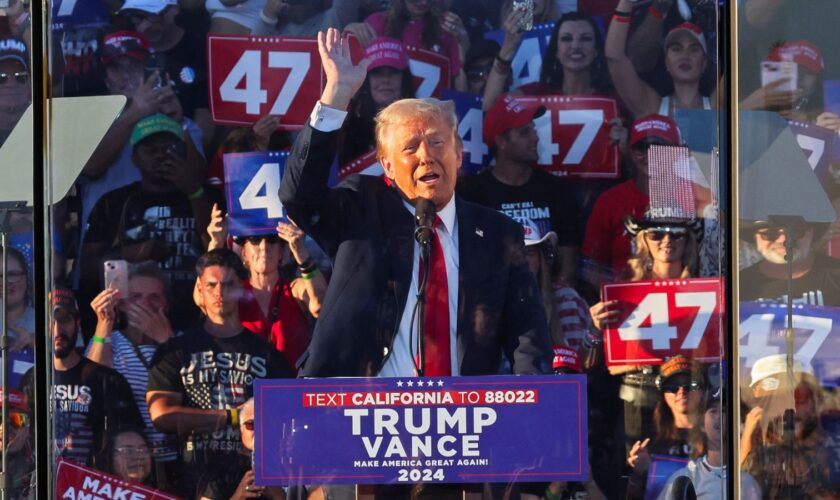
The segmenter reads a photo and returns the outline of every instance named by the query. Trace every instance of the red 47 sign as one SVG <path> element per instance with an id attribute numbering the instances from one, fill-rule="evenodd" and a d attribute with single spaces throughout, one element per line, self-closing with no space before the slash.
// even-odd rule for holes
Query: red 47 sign
<path id="1" fill-rule="evenodd" d="M 722 289 L 722 280 L 718 278 L 683 279 L 608 283 L 602 286 L 603 301 L 617 300 L 618 320 L 604 330 L 604 346 L 607 365 L 646 364 L 661 364 L 665 358 L 680 354 L 702 361 L 711 362 L 720 360 L 722 352 L 720 339 L 723 318 Z"/>
<path id="2" fill-rule="evenodd" d="M 415 97 L 419 98 L 432 97 L 440 98 L 442 90 L 450 87 L 451 76 L 450 61 L 448 57 L 432 51 L 413 46 L 406 46 L 407 55 L 409 59 L 409 68 L 414 78 Z"/>
<path id="3" fill-rule="evenodd" d="M 306 122 L 323 88 L 325 81 L 316 40 L 311 38 L 271 37 L 247 37 L 214 35 L 208 37 L 208 81 L 213 121 L 220 124 L 250 125 L 266 114 L 280 116 L 280 129 L 299 130 Z M 361 60 L 362 50 L 354 38 L 350 45 L 355 61 Z"/>
<path id="4" fill-rule="evenodd" d="M 533 108 L 541 106 L 546 107 L 546 112 L 534 121 L 536 126 L 539 138 L 539 166 L 559 176 L 584 179 L 593 178 L 607 179 L 620 177 L 620 157 L 617 145 L 610 143 L 611 120 L 618 116 L 616 100 L 606 97 L 578 96 L 559 96 L 547 95 L 519 97 L 520 101 Z"/>

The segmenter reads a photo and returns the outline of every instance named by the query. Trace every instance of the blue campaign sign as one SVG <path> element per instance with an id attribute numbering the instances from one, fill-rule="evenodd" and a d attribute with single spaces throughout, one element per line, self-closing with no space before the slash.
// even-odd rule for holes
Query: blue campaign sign
<path id="1" fill-rule="evenodd" d="M 825 386 L 836 387 L 840 386 L 840 308 L 793 304 L 794 355 L 798 359 L 809 364 L 818 380 Z M 785 353 L 786 338 L 787 312 L 785 304 L 762 302 L 741 302 L 740 307 L 740 324 L 739 335 L 741 363 L 741 380 L 749 380 L 750 370 L 757 360 L 765 356 Z"/>
<path id="2" fill-rule="evenodd" d="M 89 28 L 96 28 L 110 26 L 111 22 L 111 17 L 105 2 L 98 0 L 58 0 L 51 3 L 52 9 L 52 28 L 54 31 L 77 30 Z"/>
<path id="3" fill-rule="evenodd" d="M 829 164 L 836 155 L 835 148 L 837 134 L 831 130 L 808 122 L 788 121 L 789 125 L 800 147 L 808 160 L 809 164 L 822 185 L 833 190 L 834 182 L 830 177 Z"/>
<path id="4" fill-rule="evenodd" d="M 419 378 L 346 378 L 255 381 L 255 482 L 260 485 L 321 484 L 468 483 L 523 481 L 580 481 L 588 479 L 586 377 L 582 375 L 555 376 L 514 376 Z"/>
<path id="5" fill-rule="evenodd" d="M 20 387 L 23 378 L 27 371 L 34 366 L 34 353 L 31 348 L 27 348 L 21 351 L 9 352 L 9 387 L 14 388 Z"/>
<path id="6" fill-rule="evenodd" d="M 512 67 L 513 80 L 510 86 L 511 90 L 526 84 L 539 81 L 542 64 L 542 56 L 547 46 L 555 25 L 554 21 L 537 25 L 531 30 L 524 33 L 511 63 Z M 485 33 L 485 38 L 496 41 L 501 46 L 504 39 L 504 30 L 496 30 Z"/>
<path id="7" fill-rule="evenodd" d="M 274 233 L 278 220 L 286 220 L 286 213 L 278 197 L 278 192 L 288 152 L 252 152 L 224 154 L 225 187 L 229 219 L 229 235 L 234 236 Z"/>
<path id="8" fill-rule="evenodd" d="M 688 459 L 663 455 L 653 454 L 651 457 L 647 482 L 644 496 L 645 500 L 655 500 L 664 488 L 669 477 L 675 472 L 681 468 L 685 467 L 688 462 Z"/>
<path id="9" fill-rule="evenodd" d="M 489 147 L 485 144 L 483 134 L 483 123 L 484 115 L 482 109 L 482 97 L 475 94 L 450 90 L 444 90 L 441 96 L 443 100 L 450 100 L 454 102 L 459 122 L 458 132 L 463 144 L 463 157 L 460 175 L 473 175 L 477 173 L 490 163 Z"/>

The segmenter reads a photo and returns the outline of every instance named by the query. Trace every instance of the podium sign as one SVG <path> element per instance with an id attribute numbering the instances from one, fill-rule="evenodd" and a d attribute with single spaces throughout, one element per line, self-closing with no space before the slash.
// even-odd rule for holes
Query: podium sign
<path id="1" fill-rule="evenodd" d="M 504 376 L 421 378 L 346 378 L 255 381 L 256 483 L 261 485 L 320 484 L 459 483 L 525 481 L 579 481 L 588 478 L 586 399 L 586 377 L 582 375 L 560 376 Z"/>

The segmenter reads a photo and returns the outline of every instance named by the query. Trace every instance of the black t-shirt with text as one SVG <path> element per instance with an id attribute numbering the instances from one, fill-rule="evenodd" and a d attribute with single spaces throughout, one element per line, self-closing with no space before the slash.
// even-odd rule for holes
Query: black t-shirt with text
<path id="1" fill-rule="evenodd" d="M 256 379 L 289 378 L 294 376 L 294 372 L 280 353 L 269 344 L 245 329 L 233 337 L 223 338 L 213 337 L 202 328 L 171 339 L 161 346 L 153 358 L 149 375 L 148 390 L 172 392 L 183 395 L 182 406 L 204 409 L 230 409 L 238 407 L 253 396 L 253 386 Z M 226 426 L 219 431 L 207 433 L 190 433 L 181 444 L 186 477 L 184 482 L 193 493 L 201 494 L 212 483 L 212 479 L 225 473 L 224 468 L 235 462 L 242 448 L 239 429 L 231 426 Z"/>
<path id="2" fill-rule="evenodd" d="M 793 280 L 791 284 L 791 292 L 794 304 L 803 305 L 840 306 L 840 261 L 819 255 L 817 255 L 811 270 L 804 275 Z M 740 301 L 752 301 L 750 300 L 785 303 L 787 299 L 787 280 L 767 277 L 760 271 L 760 262 L 741 271 L 740 278 Z"/>
<path id="3" fill-rule="evenodd" d="M 528 181 L 520 186 L 507 185 L 495 178 L 489 168 L 475 176 L 459 178 L 457 187 L 460 195 L 467 200 L 499 211 L 520 222 L 527 218 L 537 225 L 541 235 L 551 230 L 557 233 L 559 246 L 579 246 L 581 238 L 577 222 L 574 193 L 562 179 L 538 169 L 534 169 Z"/>
<path id="4" fill-rule="evenodd" d="M 102 448 L 102 439 L 106 432 L 118 429 L 143 429 L 143 421 L 135 403 L 131 389 L 124 377 L 114 370 L 82 357 L 76 366 L 66 371 L 54 370 L 53 385 L 50 390 L 53 410 L 53 443 L 55 456 L 67 458 L 82 464 L 93 465 L 94 454 Z M 29 401 L 34 401 L 34 370 L 30 369 L 20 384 Z"/>

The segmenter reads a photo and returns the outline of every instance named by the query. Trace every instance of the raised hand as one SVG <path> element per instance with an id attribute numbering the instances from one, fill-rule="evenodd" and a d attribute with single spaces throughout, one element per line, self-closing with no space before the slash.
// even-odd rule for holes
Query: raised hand
<path id="1" fill-rule="evenodd" d="M 289 244 L 290 251 L 298 264 L 302 264 L 307 261 L 309 257 L 309 253 L 305 245 L 305 233 L 301 230 L 293 223 L 285 223 L 279 220 L 276 229 L 278 236 Z"/>
<path id="2" fill-rule="evenodd" d="M 650 454 L 648 450 L 648 446 L 651 438 L 648 438 L 643 441 L 636 441 L 631 450 L 627 460 L 629 466 L 634 469 L 634 472 L 643 472 L 648 470 L 651 460 Z"/>
<path id="3" fill-rule="evenodd" d="M 370 61 L 366 58 L 354 65 L 351 59 L 349 43 L 346 38 L 342 38 L 339 31 L 330 27 L 326 33 L 318 32 L 318 46 L 322 64 L 327 80 L 321 99 L 322 104 L 338 109 L 347 109 L 351 99 L 364 82 L 367 75 L 367 68 Z"/>
<path id="4" fill-rule="evenodd" d="M 216 203 L 214 203 L 211 212 L 211 217 L 210 222 L 207 227 L 207 232 L 210 237 L 210 243 L 208 246 L 208 251 L 217 248 L 225 248 L 228 232 L 228 225 L 227 216 Z"/>

